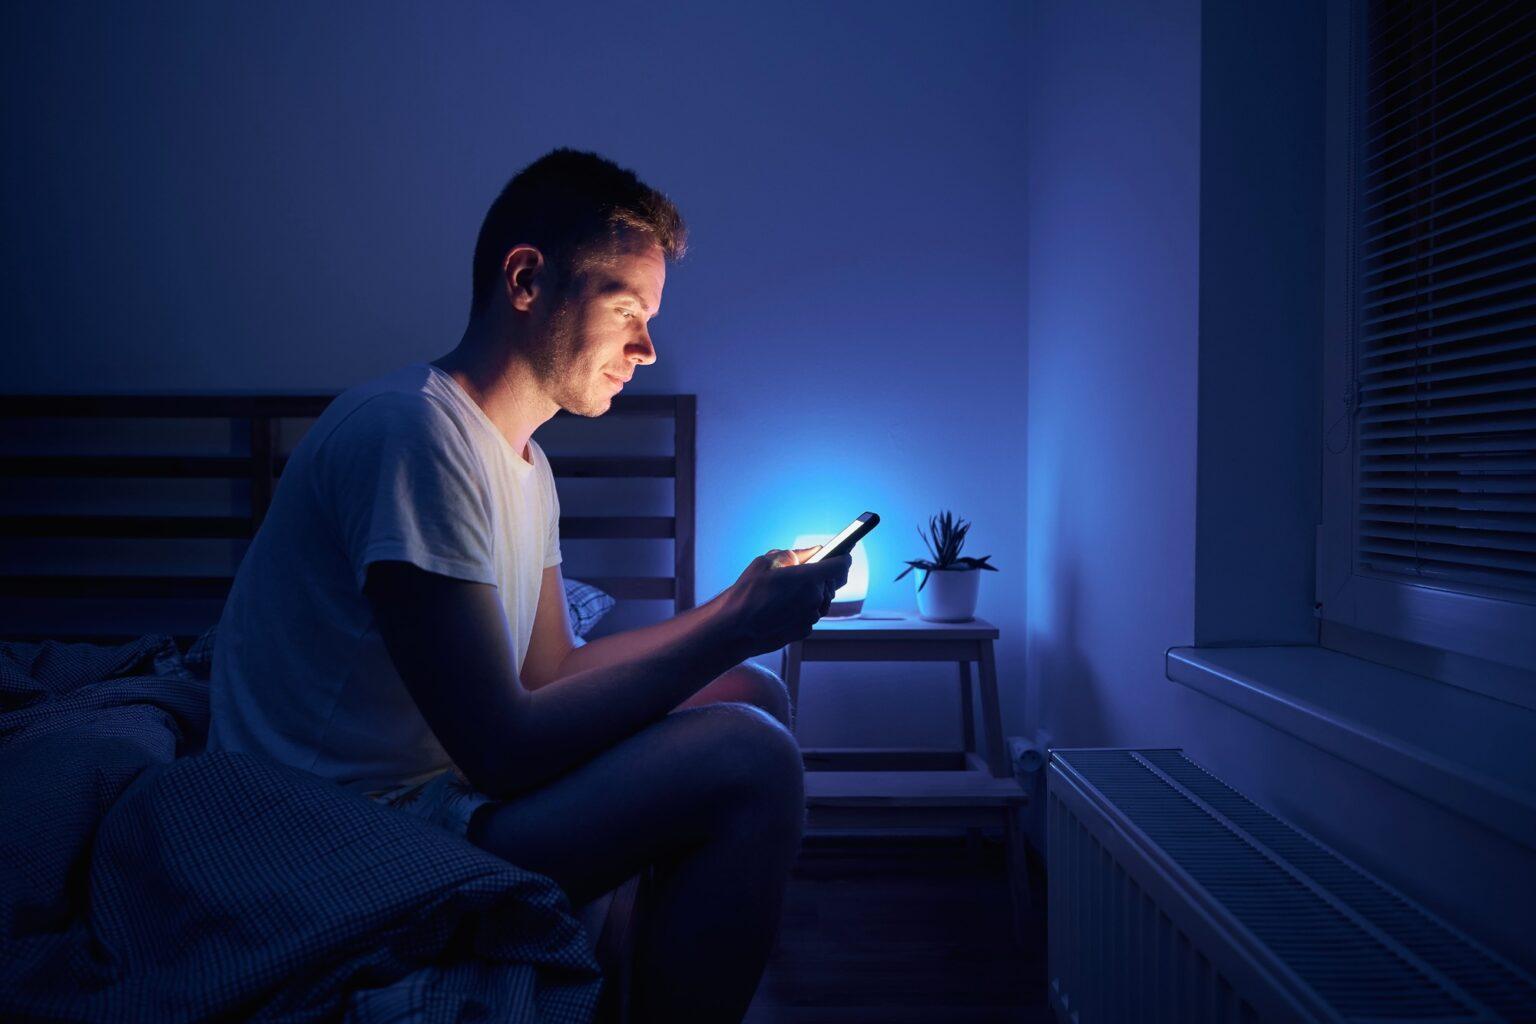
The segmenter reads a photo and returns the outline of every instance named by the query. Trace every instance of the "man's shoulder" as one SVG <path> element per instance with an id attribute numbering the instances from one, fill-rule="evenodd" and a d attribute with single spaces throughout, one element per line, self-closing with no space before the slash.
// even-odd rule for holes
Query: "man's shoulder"
<path id="1" fill-rule="evenodd" d="M 423 364 L 403 368 L 349 389 L 338 396 L 315 425 L 318 433 L 325 439 L 337 438 L 347 441 L 362 441 L 415 434 L 455 441 L 462 439 L 451 412 L 432 390 L 430 370 Z"/>

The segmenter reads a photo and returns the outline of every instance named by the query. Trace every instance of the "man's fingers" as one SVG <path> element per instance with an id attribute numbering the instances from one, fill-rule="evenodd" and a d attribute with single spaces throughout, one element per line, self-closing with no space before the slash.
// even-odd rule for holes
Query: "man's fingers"
<path id="1" fill-rule="evenodd" d="M 819 564 L 829 566 L 828 577 L 840 576 L 846 581 L 847 575 L 851 568 L 852 559 L 850 553 L 835 558 L 826 560 Z"/>

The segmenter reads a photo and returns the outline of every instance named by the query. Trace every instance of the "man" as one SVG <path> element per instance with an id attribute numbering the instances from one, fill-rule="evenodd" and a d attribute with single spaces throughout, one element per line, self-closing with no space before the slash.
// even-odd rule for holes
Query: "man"
<path id="1" fill-rule="evenodd" d="M 578 907 L 653 864 L 659 898 L 639 943 L 633 1003 L 637 1020 L 740 1020 L 749 1004 L 776 934 L 784 887 L 804 828 L 802 763 L 782 682 L 746 659 L 804 637 L 847 577 L 849 557 L 800 565 L 806 552 L 772 551 L 758 558 L 719 596 L 666 622 L 575 646 L 560 571 L 557 498 L 547 459 L 530 434 L 559 410 L 599 417 L 638 368 L 657 360 L 647 325 L 660 308 L 667 263 L 685 248 L 683 222 L 668 199 L 596 154 L 557 149 L 515 176 L 488 211 L 475 246 L 471 321 L 453 352 L 346 392 L 330 406 L 297 446 L 225 606 L 215 652 L 209 748 L 261 752 L 456 831 L 490 852 L 555 879 Z"/>

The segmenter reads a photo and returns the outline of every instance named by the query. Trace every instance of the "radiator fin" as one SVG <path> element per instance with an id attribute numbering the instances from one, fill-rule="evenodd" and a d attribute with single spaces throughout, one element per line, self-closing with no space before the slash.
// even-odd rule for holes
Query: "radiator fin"
<path id="1" fill-rule="evenodd" d="M 1049 799 L 1050 919 L 1049 938 L 1052 996 L 1067 1020 L 1075 1022 L 1143 1022 L 1147 1024 L 1258 1024 L 1259 1015 L 1159 905 L 1114 858 L 1083 823 L 1053 799 Z"/>
<path id="2" fill-rule="evenodd" d="M 1536 985 L 1518 969 L 1423 910 L 1419 905 L 1328 850 L 1309 836 L 1262 809 L 1179 752 L 1150 750 L 1143 757 L 1270 849 L 1442 973 L 1471 996 L 1505 1018 L 1529 1014 L 1536 1003 Z"/>
<path id="3" fill-rule="evenodd" d="M 1256 1005 L 1268 1007 L 1263 1019 L 1288 1019 L 1304 1012 L 1319 1020 L 1459 1022 L 1536 1019 L 1536 983 L 1526 974 L 1300 831 L 1270 814 L 1176 751 L 1076 750 L 1055 752 L 1048 801 L 1052 996 L 1067 1019 L 1086 1024 L 1097 1021 L 1257 1022 Z M 1069 789 L 1091 794 L 1091 798 L 1062 800 Z M 1167 895 L 1183 891 L 1199 897 L 1184 903 Z M 1192 919 L 1196 907 L 1219 922 Z M 1169 905 L 1160 906 L 1154 892 L 1162 892 Z M 1191 938 L 1205 934 L 1209 948 Z"/>

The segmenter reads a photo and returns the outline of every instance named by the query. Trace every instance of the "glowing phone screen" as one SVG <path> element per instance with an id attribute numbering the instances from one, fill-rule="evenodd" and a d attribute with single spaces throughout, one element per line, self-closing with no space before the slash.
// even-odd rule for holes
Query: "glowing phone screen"
<path id="1" fill-rule="evenodd" d="M 838 545 L 854 534 L 859 532 L 864 528 L 866 520 L 863 516 L 852 522 L 833 538 L 824 544 L 813 554 L 806 559 L 804 564 L 819 562 L 825 555 L 836 549 Z"/>

